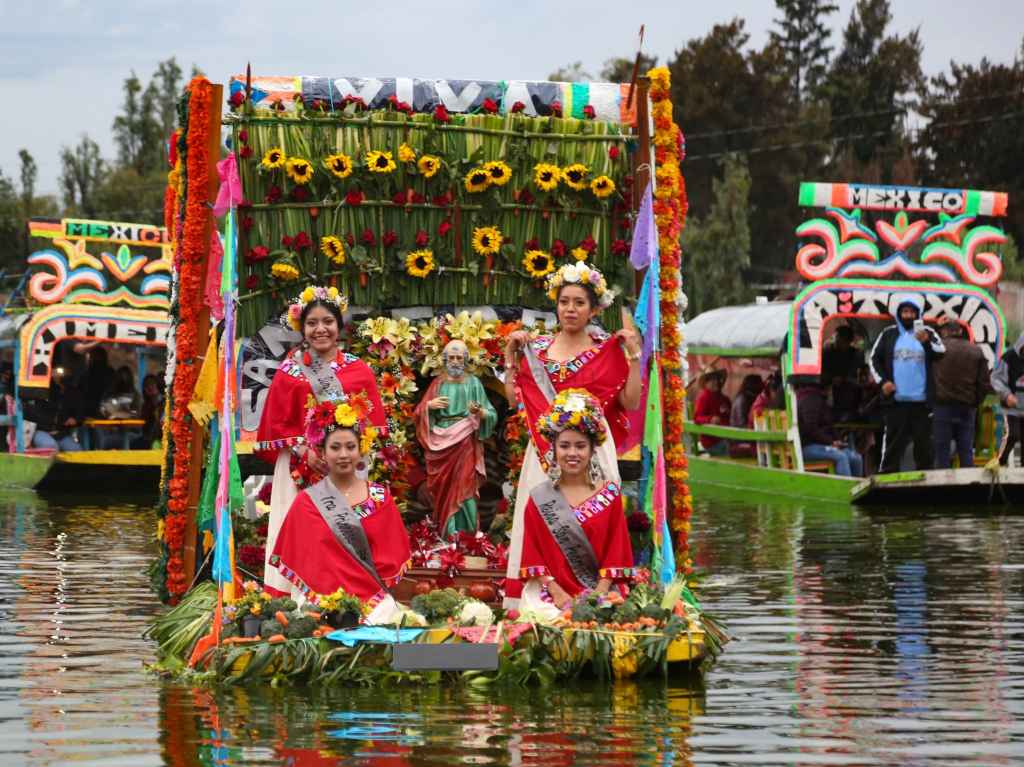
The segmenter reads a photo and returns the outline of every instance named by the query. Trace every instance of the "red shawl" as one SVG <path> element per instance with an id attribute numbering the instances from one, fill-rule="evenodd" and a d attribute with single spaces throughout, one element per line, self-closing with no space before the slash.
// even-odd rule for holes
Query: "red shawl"
<path id="1" fill-rule="evenodd" d="M 633 555 L 619 485 L 609 482 L 573 510 L 595 552 L 599 569 L 599 578 L 623 580 L 633 575 Z M 550 576 L 572 597 L 578 594 L 585 588 L 576 578 L 568 561 L 537 508 L 531 497 L 525 509 L 525 525 L 520 577 L 524 580 L 535 577 Z"/>
<path id="2" fill-rule="evenodd" d="M 628 420 L 619 400 L 619 395 L 625 385 L 629 372 L 629 364 L 618 338 L 611 335 L 600 343 L 571 361 L 560 363 L 561 373 L 547 374 L 556 392 L 571 388 L 585 389 L 601 402 L 617 451 L 626 444 Z M 550 408 L 550 404 L 533 379 L 525 355 L 521 355 L 516 380 L 518 398 L 525 408 L 529 428 L 539 456 L 543 457 L 549 445 L 535 430 L 536 422 Z M 548 364 L 546 350 L 551 342 L 551 337 L 540 337 L 532 342 L 542 363 Z"/>
<path id="3" fill-rule="evenodd" d="M 303 491 L 297 496 L 284 520 L 271 556 L 271 564 L 312 602 L 341 588 L 365 601 L 377 601 L 383 594 L 377 581 L 337 540 L 307 492 Z M 407 534 L 399 512 L 386 486 L 370 482 L 368 500 L 353 507 L 360 518 L 369 543 L 377 573 L 390 589 L 400 581 L 409 563 L 411 552 Z"/>
<path id="4" fill-rule="evenodd" d="M 443 532 L 449 519 L 466 499 L 477 498 L 480 485 L 486 477 L 482 444 L 476 434 L 474 419 L 468 417 L 445 429 L 436 431 L 431 427 L 428 403 L 438 396 L 443 377 L 436 376 L 415 411 L 417 437 L 424 449 L 428 488 L 433 499 L 434 518 Z"/>
<path id="5" fill-rule="evenodd" d="M 262 412 L 256 441 L 267 441 L 293 438 L 304 434 L 307 398 L 313 394 L 310 384 L 291 360 L 297 350 L 290 353 L 274 376 Z M 373 408 L 369 419 L 375 426 L 386 428 L 386 414 L 372 369 L 364 362 L 351 355 L 340 355 L 340 362 L 336 374 L 346 394 L 365 391 Z M 278 451 L 268 450 L 257 453 L 260 457 L 272 465 L 276 460 Z"/>

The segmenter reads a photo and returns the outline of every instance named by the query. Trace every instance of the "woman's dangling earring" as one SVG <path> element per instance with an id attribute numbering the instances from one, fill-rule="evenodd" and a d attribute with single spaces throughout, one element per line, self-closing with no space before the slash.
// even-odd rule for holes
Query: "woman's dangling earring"
<path id="1" fill-rule="evenodd" d="M 603 469 L 595 453 L 590 459 L 588 467 L 588 479 L 591 486 L 596 487 L 603 481 L 605 477 Z"/>
<path id="2" fill-rule="evenodd" d="M 561 468 L 557 464 L 555 458 L 553 449 L 549 449 L 545 454 L 545 461 L 549 467 L 546 473 L 551 483 L 556 486 L 560 480 L 562 472 Z"/>
<path id="3" fill-rule="evenodd" d="M 307 366 L 312 365 L 312 357 L 309 351 L 310 345 L 308 341 L 304 338 L 300 344 L 300 348 L 302 352 L 303 363 Z"/>

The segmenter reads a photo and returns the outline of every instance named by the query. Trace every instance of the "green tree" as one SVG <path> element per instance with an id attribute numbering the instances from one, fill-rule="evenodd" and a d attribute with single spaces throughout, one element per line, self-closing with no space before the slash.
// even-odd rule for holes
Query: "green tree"
<path id="1" fill-rule="evenodd" d="M 61 163 L 61 172 L 59 182 L 65 207 L 69 212 L 88 218 L 95 218 L 97 212 L 96 193 L 107 171 L 106 164 L 102 158 L 98 144 L 84 133 L 78 144 L 73 147 L 62 147 L 60 155 Z"/>
<path id="2" fill-rule="evenodd" d="M 11 179 L 0 168 L 0 270 L 15 268 L 23 261 L 24 256 L 22 252 L 23 242 L 22 232 L 24 225 L 24 220 L 22 212 L 22 201 Z"/>
<path id="3" fill-rule="evenodd" d="M 163 223 L 163 203 L 166 184 L 166 173 L 161 170 L 151 170 L 142 175 L 132 166 L 120 166 L 107 173 L 95 191 L 95 208 L 99 217 L 111 220 L 126 221 L 159 225 Z"/>
<path id="4" fill-rule="evenodd" d="M 723 161 L 723 178 L 713 182 L 713 199 L 709 213 L 703 218 L 690 217 L 684 230 L 681 241 L 685 290 L 689 299 L 689 312 L 692 317 L 714 307 L 744 302 L 750 298 L 744 272 L 751 264 L 751 232 L 748 218 L 751 177 L 744 157 L 730 156 Z"/>
<path id="5" fill-rule="evenodd" d="M 1007 227 L 1018 244 L 1024 241 L 1024 207 L 1019 203 L 1024 197 L 1024 169 L 1019 158 L 1024 157 L 1024 134 L 1021 130 L 1021 114 L 1024 110 L 1024 49 L 1012 64 L 994 64 L 985 59 L 976 65 L 951 62 L 950 72 L 932 78 L 918 110 L 928 122 L 918 134 L 915 148 L 919 173 L 924 183 L 943 187 L 988 189 L 1008 192 L 1010 201 Z"/>
<path id="6" fill-rule="evenodd" d="M 614 57 L 606 60 L 599 75 L 599 80 L 603 82 L 616 83 L 630 83 L 636 58 Z M 642 76 L 649 70 L 657 65 L 657 57 L 641 54 L 638 70 L 638 74 Z"/>
<path id="7" fill-rule="evenodd" d="M 548 80 L 555 82 L 588 82 L 594 79 L 588 71 L 584 69 L 581 61 L 576 61 L 563 66 L 549 74 Z"/>
<path id="8" fill-rule="evenodd" d="M 183 90 L 182 69 L 177 63 L 174 56 L 158 64 L 153 79 L 156 85 L 158 121 L 161 139 L 166 141 L 177 126 L 177 103 Z"/>
<path id="9" fill-rule="evenodd" d="M 907 153 L 908 141 L 905 120 L 908 109 L 913 106 L 913 96 L 924 84 L 920 63 L 923 48 L 917 29 L 904 36 L 886 34 L 892 17 L 888 0 L 857 0 L 843 35 L 843 44 L 830 69 L 826 85 L 832 116 L 831 134 L 835 142 L 834 154 L 837 164 L 858 180 L 894 183 L 894 168 Z"/>
<path id="10" fill-rule="evenodd" d="M 799 104 L 818 95 L 828 69 L 829 57 L 833 47 L 829 43 L 831 35 L 827 18 L 838 10 L 838 5 L 824 0 L 775 0 L 775 6 L 783 15 L 773 21 L 777 29 L 770 31 L 770 40 L 783 51 L 792 86 L 793 104 Z"/>

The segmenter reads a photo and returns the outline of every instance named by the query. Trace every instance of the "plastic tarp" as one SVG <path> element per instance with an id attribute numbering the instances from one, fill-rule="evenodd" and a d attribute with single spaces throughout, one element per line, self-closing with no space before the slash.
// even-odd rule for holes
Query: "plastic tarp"
<path id="1" fill-rule="evenodd" d="M 734 351 L 772 349 L 781 351 L 788 327 L 792 301 L 784 301 L 717 308 L 703 313 L 686 323 L 684 337 L 691 353 L 700 353 L 706 349 Z"/>

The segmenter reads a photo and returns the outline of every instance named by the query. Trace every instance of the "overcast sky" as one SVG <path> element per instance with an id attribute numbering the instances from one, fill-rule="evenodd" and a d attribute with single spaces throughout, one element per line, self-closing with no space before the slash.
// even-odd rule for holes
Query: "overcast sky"
<path id="1" fill-rule="evenodd" d="M 542 79 L 562 65 L 578 60 L 595 73 L 607 57 L 632 54 L 641 22 L 648 26 L 644 51 L 664 62 L 689 39 L 704 35 L 714 23 L 745 17 L 753 46 L 763 45 L 776 12 L 773 0 L 615 0 L 519 0 L 492 2 L 437 0 L 430 2 L 351 2 L 344 0 L 201 2 L 195 0 L 0 0 L 0 93 L 7 117 L 0 121 L 0 167 L 9 177 L 18 175 L 18 149 L 28 148 L 40 167 L 39 192 L 56 191 L 60 146 L 74 144 L 84 132 L 98 141 L 107 157 L 114 155 L 110 126 L 122 99 L 121 82 L 133 70 L 147 82 L 157 62 L 174 55 L 187 74 L 194 62 L 214 81 L 224 83 L 231 73 L 243 71 L 248 60 L 260 74 L 355 76 L 363 75 L 497 79 Z M 902 33 L 919 26 L 924 43 L 924 68 L 929 74 L 947 70 L 949 60 L 1010 62 L 1019 51 L 1024 33 L 1024 1 L 1015 0 L 894 0 L 894 28 Z M 833 16 L 833 43 L 837 46 L 854 0 L 837 0 L 841 11 Z"/>

